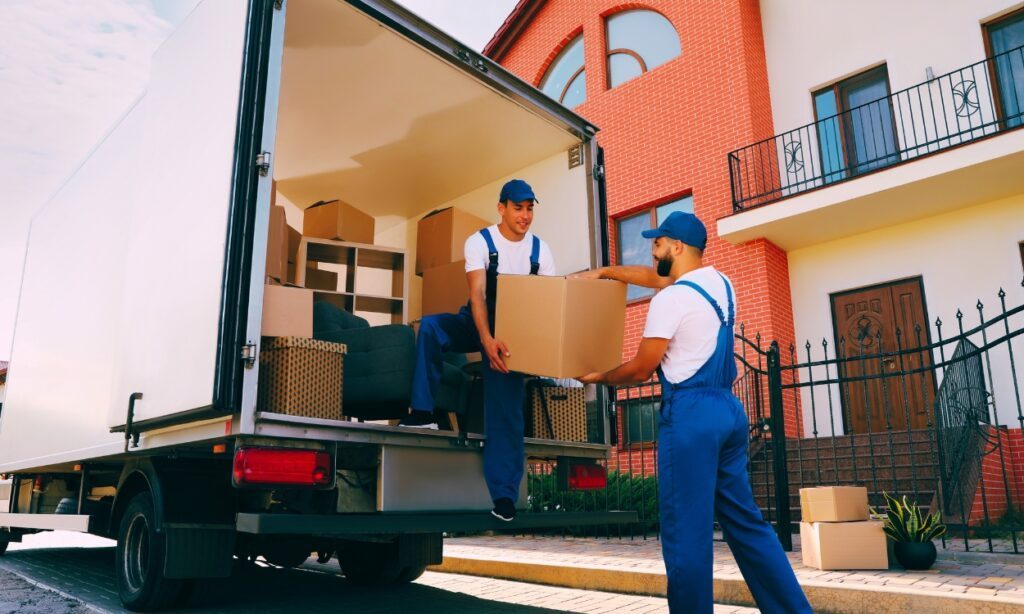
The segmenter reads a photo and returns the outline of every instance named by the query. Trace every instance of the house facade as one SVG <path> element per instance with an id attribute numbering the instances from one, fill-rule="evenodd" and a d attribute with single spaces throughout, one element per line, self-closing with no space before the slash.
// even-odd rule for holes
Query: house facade
<path id="1" fill-rule="evenodd" d="M 1024 313 L 1014 309 L 1024 302 L 1024 129 L 1024 2 L 1003 0 L 951 3 L 938 10 L 927 0 L 849 5 L 811 0 L 733 0 L 717 4 L 687 0 L 634 3 L 593 0 L 521 0 L 483 52 L 595 123 L 605 155 L 610 261 L 621 264 L 649 264 L 648 245 L 634 236 L 675 208 L 694 211 L 710 228 L 709 261 L 735 280 L 745 337 L 779 342 L 784 360 L 799 365 L 785 372 L 790 387 L 784 403 L 786 436 L 798 440 L 847 437 L 853 455 L 876 454 L 873 436 L 904 432 L 911 449 L 916 432 L 941 427 L 942 411 L 987 415 L 988 441 L 1006 438 L 999 461 L 1001 483 L 1020 483 L 1023 370 L 1016 367 L 1024 356 Z M 621 444 L 652 441 L 654 417 L 627 411 L 618 415 Z M 631 288 L 625 354 L 631 356 L 641 336 L 649 295 Z M 912 451 L 902 465 L 925 464 Z"/>

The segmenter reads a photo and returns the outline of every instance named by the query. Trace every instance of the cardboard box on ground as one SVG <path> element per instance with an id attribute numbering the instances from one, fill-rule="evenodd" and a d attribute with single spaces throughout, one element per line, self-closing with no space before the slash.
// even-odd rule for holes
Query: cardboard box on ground
<path id="1" fill-rule="evenodd" d="M 499 275 L 498 280 L 495 337 L 506 344 L 510 353 L 505 362 L 512 371 L 555 378 L 574 378 L 593 372 L 612 369 L 622 362 L 626 298 L 626 285 L 616 281 L 528 275 Z"/>
<path id="2" fill-rule="evenodd" d="M 848 486 L 831 486 L 827 487 L 800 488 L 800 495 L 802 520 L 806 522 L 837 522 L 860 521 L 869 520 L 869 509 L 866 487 Z"/>
<path id="3" fill-rule="evenodd" d="M 887 569 L 888 565 L 887 545 L 882 522 L 870 520 L 866 487 L 848 486 L 832 486 L 800 489 L 801 511 L 801 548 L 804 565 L 824 570 Z"/>
<path id="4" fill-rule="evenodd" d="M 420 276 L 426 270 L 455 262 L 464 259 L 464 245 L 467 238 L 472 234 L 492 224 L 485 220 L 457 208 L 449 208 L 435 211 L 420 219 L 417 225 L 417 243 L 415 273 Z"/>

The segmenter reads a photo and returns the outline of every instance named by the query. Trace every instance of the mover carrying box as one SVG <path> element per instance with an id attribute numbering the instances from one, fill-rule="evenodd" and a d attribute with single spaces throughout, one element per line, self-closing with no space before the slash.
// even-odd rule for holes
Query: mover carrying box
<path id="1" fill-rule="evenodd" d="M 343 344 L 298 337 L 279 337 L 265 340 L 259 354 L 260 366 L 257 407 L 257 411 L 326 419 L 338 420 L 342 419 L 343 375 L 343 358 L 347 347 Z"/>
<path id="2" fill-rule="evenodd" d="M 450 206 L 449 208 L 429 213 L 417 223 L 417 243 L 415 273 L 420 276 L 425 270 L 451 263 L 464 258 L 464 243 L 471 234 L 491 225 L 488 221 Z"/>
<path id="3" fill-rule="evenodd" d="M 309 237 L 369 244 L 374 243 L 375 221 L 373 217 L 340 200 L 334 200 L 326 202 L 321 201 L 304 210 L 302 235 Z"/>
<path id="4" fill-rule="evenodd" d="M 284 208 L 279 206 L 271 206 L 270 211 L 268 238 L 266 256 L 266 276 L 278 282 L 287 281 L 288 250 L 289 242 L 288 227 Z"/>
<path id="5" fill-rule="evenodd" d="M 469 297 L 468 283 L 465 268 L 465 260 L 459 260 L 452 263 L 424 270 L 422 284 L 422 316 L 441 313 L 456 313 L 460 308 L 468 303 Z"/>
<path id="6" fill-rule="evenodd" d="M 264 298 L 261 335 L 269 337 L 312 337 L 313 325 L 313 292 L 305 289 L 284 286 L 266 285 L 264 289 Z"/>
<path id="7" fill-rule="evenodd" d="M 846 486 L 804 488 L 800 489 L 801 519 L 806 522 L 837 522 L 864 521 L 869 519 L 869 507 L 866 487 Z"/>
<path id="8" fill-rule="evenodd" d="M 888 552 L 882 521 L 861 521 L 857 522 L 801 522 L 801 548 L 804 565 L 823 570 L 888 569 Z"/>
<path id="9" fill-rule="evenodd" d="M 626 285 L 616 281 L 528 275 L 498 275 L 495 337 L 506 344 L 511 355 L 506 358 L 506 365 L 513 371 L 555 378 L 577 377 L 596 371 L 604 371 L 618 366 L 622 361 L 626 291 Z"/>

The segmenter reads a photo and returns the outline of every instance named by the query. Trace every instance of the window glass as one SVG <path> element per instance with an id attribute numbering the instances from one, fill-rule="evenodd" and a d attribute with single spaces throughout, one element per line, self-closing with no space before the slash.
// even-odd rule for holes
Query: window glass
<path id="1" fill-rule="evenodd" d="M 1024 44 L 1024 13 L 1020 13 L 988 27 L 992 53 L 995 55 L 996 75 L 1002 115 L 1006 120 L 1007 127 L 1018 127 L 1024 120 L 1022 113 L 1024 106 L 1024 49 L 1020 49 Z"/>
<path id="2" fill-rule="evenodd" d="M 661 401 L 652 399 L 643 401 L 630 401 L 623 405 L 625 412 L 625 423 L 626 431 L 624 440 L 625 445 L 657 441 L 658 422 L 657 408 Z"/>
<path id="3" fill-rule="evenodd" d="M 826 183 L 842 179 L 846 176 L 842 170 L 844 165 L 841 140 L 837 115 L 838 111 L 834 89 L 830 88 L 815 95 L 814 100 L 816 114 L 819 119 L 817 127 L 820 155 Z"/>
<path id="4" fill-rule="evenodd" d="M 540 89 L 550 97 L 570 107 L 578 105 L 585 100 L 585 79 L 573 78 L 584 65 L 583 38 L 581 34 L 571 41 L 559 54 L 553 62 L 541 82 Z M 565 91 L 568 85 L 574 104 L 569 104 L 569 92 Z"/>
<path id="5" fill-rule="evenodd" d="M 584 70 L 578 74 L 570 83 L 561 102 L 566 107 L 572 109 L 586 101 L 586 74 Z"/>
<path id="6" fill-rule="evenodd" d="M 641 237 L 641 232 L 651 227 L 651 217 L 649 210 L 637 215 L 618 221 L 619 259 L 619 264 L 623 265 L 646 266 L 652 266 L 651 245 L 651 240 Z M 654 295 L 654 290 L 633 285 L 629 285 L 627 291 L 627 300 L 633 300 Z"/>
<path id="7" fill-rule="evenodd" d="M 656 210 L 656 222 L 659 226 L 670 214 L 677 211 L 693 213 L 693 201 L 692 196 L 687 196 L 680 199 L 658 206 Z"/>
<path id="8" fill-rule="evenodd" d="M 661 14 L 648 10 L 630 10 L 617 13 L 607 20 L 607 32 L 609 60 L 609 84 L 613 87 L 656 67 L 680 55 L 681 49 L 679 38 L 672 24 Z M 618 50 L 630 50 L 641 58 L 642 64 L 629 54 L 614 53 Z M 633 62 L 627 62 L 622 56 L 629 58 Z M 640 73 L 636 72 L 639 67 Z"/>

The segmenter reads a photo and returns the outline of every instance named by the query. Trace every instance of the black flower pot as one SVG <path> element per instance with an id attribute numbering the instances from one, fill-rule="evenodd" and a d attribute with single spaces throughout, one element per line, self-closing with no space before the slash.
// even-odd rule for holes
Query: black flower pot
<path id="1" fill-rule="evenodd" d="M 937 556 L 936 548 L 933 542 L 930 541 L 926 542 L 894 542 L 894 553 L 897 560 L 905 569 L 912 570 L 928 570 L 934 563 Z"/>

